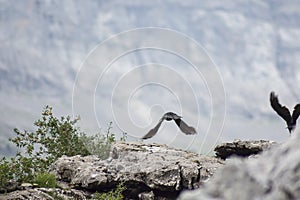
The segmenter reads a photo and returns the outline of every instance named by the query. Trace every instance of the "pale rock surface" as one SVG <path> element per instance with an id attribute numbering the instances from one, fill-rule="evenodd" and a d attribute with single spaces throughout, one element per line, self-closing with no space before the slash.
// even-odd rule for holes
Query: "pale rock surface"
<path id="1" fill-rule="evenodd" d="M 258 200 L 262 199 L 267 200 L 279 200 L 283 199 L 287 200 L 292 199 L 300 199 L 300 151 L 299 138 L 295 137 L 284 143 L 273 148 L 254 159 L 232 159 L 221 169 L 217 172 L 211 180 L 201 188 L 195 191 L 183 192 L 178 199 L 198 200 L 202 199 L 211 200 L 228 200 L 237 199 L 250 200 L 254 199 Z"/>
<path id="2" fill-rule="evenodd" d="M 92 191 L 107 191 L 116 187 L 119 183 L 124 182 L 127 189 L 124 193 L 126 198 L 139 199 L 150 199 L 154 198 L 167 199 L 173 199 L 177 197 L 179 193 L 183 190 L 199 188 L 201 184 L 209 179 L 219 167 L 224 164 L 222 160 L 215 158 L 175 149 L 162 145 L 153 144 L 131 143 L 119 142 L 113 145 L 109 160 L 101 160 L 96 156 L 91 156 L 83 157 L 79 156 L 69 157 L 64 156 L 56 161 L 51 168 L 51 172 L 55 174 L 59 180 L 69 183 L 73 188 Z"/>

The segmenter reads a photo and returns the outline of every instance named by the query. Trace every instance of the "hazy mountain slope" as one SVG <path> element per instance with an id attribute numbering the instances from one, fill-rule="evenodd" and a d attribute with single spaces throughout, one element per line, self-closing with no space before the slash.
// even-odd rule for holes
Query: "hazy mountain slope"
<path id="1" fill-rule="evenodd" d="M 211 58 L 217 65 L 223 79 L 227 98 L 226 103 L 227 115 L 222 140 L 237 138 L 260 138 L 282 140 L 288 136 L 284 129 L 284 123 L 274 113 L 268 104 L 269 93 L 272 89 L 278 92 L 283 102 L 291 108 L 300 98 L 297 92 L 300 88 L 296 83 L 300 81 L 300 8 L 300 2 L 290 0 L 283 2 L 279 0 L 260 1 L 256 0 L 221 1 L 177 1 L 153 1 L 149 2 L 129 1 L 123 2 L 111 1 L 107 2 L 101 1 L 8 1 L 2 0 L 0 4 L 0 106 L 1 114 L 0 123 L 2 138 L 6 138 L 13 133 L 9 130 L 15 127 L 32 129 L 33 120 L 37 118 L 43 106 L 47 104 L 53 105 L 58 114 L 72 114 L 72 89 L 78 69 L 88 54 L 96 45 L 115 34 L 135 28 L 148 27 L 156 27 L 169 28 L 187 35 L 204 47 Z M 169 105 L 173 96 L 161 95 L 158 88 L 147 91 L 157 91 L 157 95 L 153 92 L 153 96 L 137 96 L 138 103 L 129 105 L 134 121 L 144 127 L 145 132 L 156 123 L 163 110 L 159 109 L 142 116 L 138 113 L 149 112 L 149 107 L 142 103 L 146 99 L 155 104 L 160 103 L 170 109 L 177 109 L 176 104 Z M 112 68 L 111 74 L 120 74 L 134 66 L 151 62 L 162 62 L 162 58 L 172 64 L 181 63 L 170 56 L 146 52 L 128 55 L 127 59 L 117 62 L 121 67 Z M 199 134 L 205 131 L 209 121 L 210 99 L 208 93 L 201 89 L 198 100 L 200 113 L 189 111 L 197 108 L 185 108 L 183 104 L 183 110 L 189 110 L 185 115 L 187 120 L 193 122 L 194 118 L 199 118 Z M 97 111 L 101 127 L 106 127 L 106 123 L 112 120 L 111 110 L 105 106 Z M 111 95 L 110 90 L 98 92 L 96 97 L 109 104 Z M 99 125 L 86 118 L 86 126 L 96 131 Z M 186 76 L 190 72 L 179 66 L 175 71 Z M 162 135 L 153 141 L 168 142 L 168 135 Z M 123 45 L 121 41 L 105 53 L 104 57 L 108 56 L 119 45 Z M 174 139 L 173 145 L 179 145 L 190 138 Z M 166 125 L 164 130 L 168 132 L 177 131 L 172 125 Z M 197 149 L 204 136 L 199 136 L 193 149 Z M 170 84 L 180 87 L 182 82 L 170 82 Z M 196 79 L 190 79 L 192 85 L 200 81 Z M 144 71 L 140 76 L 144 78 L 149 75 Z M 93 90 L 95 85 L 85 87 Z M 164 79 L 164 75 L 156 77 Z M 110 84 L 115 85 L 112 78 Z M 142 123 L 146 118 L 148 123 Z M 82 107 L 86 104 L 82 100 Z"/>

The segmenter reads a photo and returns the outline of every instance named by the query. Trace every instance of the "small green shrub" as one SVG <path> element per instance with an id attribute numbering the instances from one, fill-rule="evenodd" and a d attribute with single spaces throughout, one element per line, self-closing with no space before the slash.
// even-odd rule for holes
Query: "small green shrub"
<path id="1" fill-rule="evenodd" d="M 112 143 L 116 142 L 115 135 L 111 132 L 112 124 L 111 122 L 105 134 L 99 134 L 91 136 L 88 136 L 82 132 L 80 130 L 76 125 L 79 119 L 80 118 L 71 119 L 70 116 L 58 118 L 54 117 L 52 111 L 52 107 L 46 106 L 42 112 L 42 117 L 33 123 L 37 127 L 35 132 L 25 131 L 21 131 L 15 128 L 16 137 L 8 139 L 17 146 L 18 150 L 14 158 L 4 158 L 0 159 L 0 191 L 5 188 L 10 180 L 17 182 L 37 182 L 44 187 L 55 187 L 55 182 L 54 177 L 46 173 L 50 165 L 60 157 L 64 155 L 69 156 L 80 155 L 84 156 L 94 154 L 104 159 L 108 157 Z M 127 135 L 123 135 L 121 140 L 125 141 Z"/>
<path id="2" fill-rule="evenodd" d="M 13 174 L 11 170 L 10 162 L 4 158 L 3 157 L 0 161 L 0 191 L 5 192 L 6 192 L 6 189 L 8 185 L 8 182 L 13 179 Z"/>
<path id="3" fill-rule="evenodd" d="M 124 197 L 122 193 L 126 188 L 123 183 L 120 183 L 117 187 L 117 188 L 113 190 L 106 193 L 100 193 L 98 192 L 94 193 L 94 197 L 90 200 L 122 200 Z"/>
<path id="4" fill-rule="evenodd" d="M 46 106 L 42 113 L 42 118 L 33 123 L 37 128 L 36 132 L 30 132 L 26 131 L 22 132 L 15 128 L 14 131 L 18 136 L 10 140 L 19 148 L 24 148 L 27 155 L 32 158 L 40 158 L 45 157 L 44 161 L 47 161 L 46 165 L 48 165 L 58 158 L 64 155 L 71 156 L 78 155 L 82 155 L 84 156 L 90 154 L 87 150 L 80 139 L 83 134 L 76 125 L 79 119 L 78 117 L 73 120 L 71 120 L 70 116 L 58 118 L 54 117 L 52 113 L 52 107 Z"/>
<path id="5" fill-rule="evenodd" d="M 109 156 L 111 145 L 116 141 L 115 136 L 111 131 L 112 127 L 112 123 L 111 121 L 108 125 L 108 128 L 105 134 L 98 134 L 91 136 L 82 136 L 81 139 L 87 148 L 91 155 L 97 155 L 99 158 L 104 159 L 108 158 Z"/>
<path id="6" fill-rule="evenodd" d="M 72 120 L 69 116 L 58 118 L 54 117 L 52 113 L 52 109 L 50 106 L 46 106 L 43 111 L 41 118 L 33 123 L 37 128 L 35 132 L 25 131 L 21 131 L 15 128 L 13 132 L 17 133 L 15 138 L 8 139 L 17 146 L 18 150 L 15 156 L 11 159 L 3 158 L 0 161 L 0 186 L 5 186 L 8 180 L 12 180 L 19 182 L 33 182 L 36 174 L 45 173 L 53 162 L 63 155 L 72 156 L 77 155 L 81 155 L 85 156 L 90 154 L 83 144 L 80 138 L 85 136 L 76 125 L 79 119 L 78 117 Z"/>
<path id="7" fill-rule="evenodd" d="M 34 179 L 34 183 L 36 183 L 39 187 L 48 188 L 55 188 L 57 187 L 57 183 L 55 175 L 50 173 L 40 173 L 36 175 Z"/>

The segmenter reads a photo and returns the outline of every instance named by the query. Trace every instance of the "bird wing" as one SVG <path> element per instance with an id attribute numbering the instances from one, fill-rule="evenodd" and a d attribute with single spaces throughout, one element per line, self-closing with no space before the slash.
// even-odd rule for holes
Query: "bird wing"
<path id="1" fill-rule="evenodd" d="M 146 134 L 146 135 L 141 138 L 143 139 L 147 139 L 152 137 L 156 134 L 162 123 L 164 119 L 165 118 L 161 118 L 157 125 Z"/>
<path id="2" fill-rule="evenodd" d="M 292 118 L 290 113 L 288 109 L 284 106 L 282 106 L 279 102 L 278 98 L 275 94 L 274 92 L 271 92 L 270 96 L 270 100 L 271 106 L 277 113 L 280 116 L 288 123 L 290 122 L 291 118 Z M 299 110 L 300 109 L 296 110 L 299 111 Z"/>
<path id="3" fill-rule="evenodd" d="M 197 133 L 194 127 L 192 127 L 186 124 L 184 121 L 179 118 L 180 119 L 174 119 L 174 121 L 175 121 L 177 125 L 183 133 L 188 134 L 188 135 L 195 134 Z"/>
<path id="4" fill-rule="evenodd" d="M 293 121 L 296 122 L 296 121 L 300 114 L 300 104 L 297 104 L 294 108 L 294 110 L 292 116 Z"/>

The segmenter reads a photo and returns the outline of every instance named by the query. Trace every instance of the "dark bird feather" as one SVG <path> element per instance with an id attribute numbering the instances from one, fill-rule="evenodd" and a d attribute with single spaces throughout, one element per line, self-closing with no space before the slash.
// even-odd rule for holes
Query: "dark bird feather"
<path id="1" fill-rule="evenodd" d="M 163 121 L 165 120 L 169 121 L 174 120 L 175 122 L 182 132 L 188 135 L 192 134 L 196 134 L 197 133 L 195 129 L 195 128 L 192 127 L 188 125 L 181 119 L 182 117 L 172 112 L 166 112 L 159 121 L 157 125 L 152 129 L 144 136 L 143 135 L 142 139 L 147 139 L 153 137 L 158 131 Z"/>
<path id="2" fill-rule="evenodd" d="M 292 113 L 292 118 L 295 122 L 297 120 L 300 114 L 300 104 L 297 104 L 294 108 L 293 115 Z"/>
<path id="3" fill-rule="evenodd" d="M 271 106 L 276 112 L 276 113 L 286 121 L 287 127 L 290 133 L 295 128 L 296 124 L 296 122 L 300 114 L 300 104 L 297 104 L 294 108 L 292 115 L 291 114 L 287 107 L 281 105 L 277 96 L 274 92 L 271 92 L 270 95 L 270 100 Z"/>

